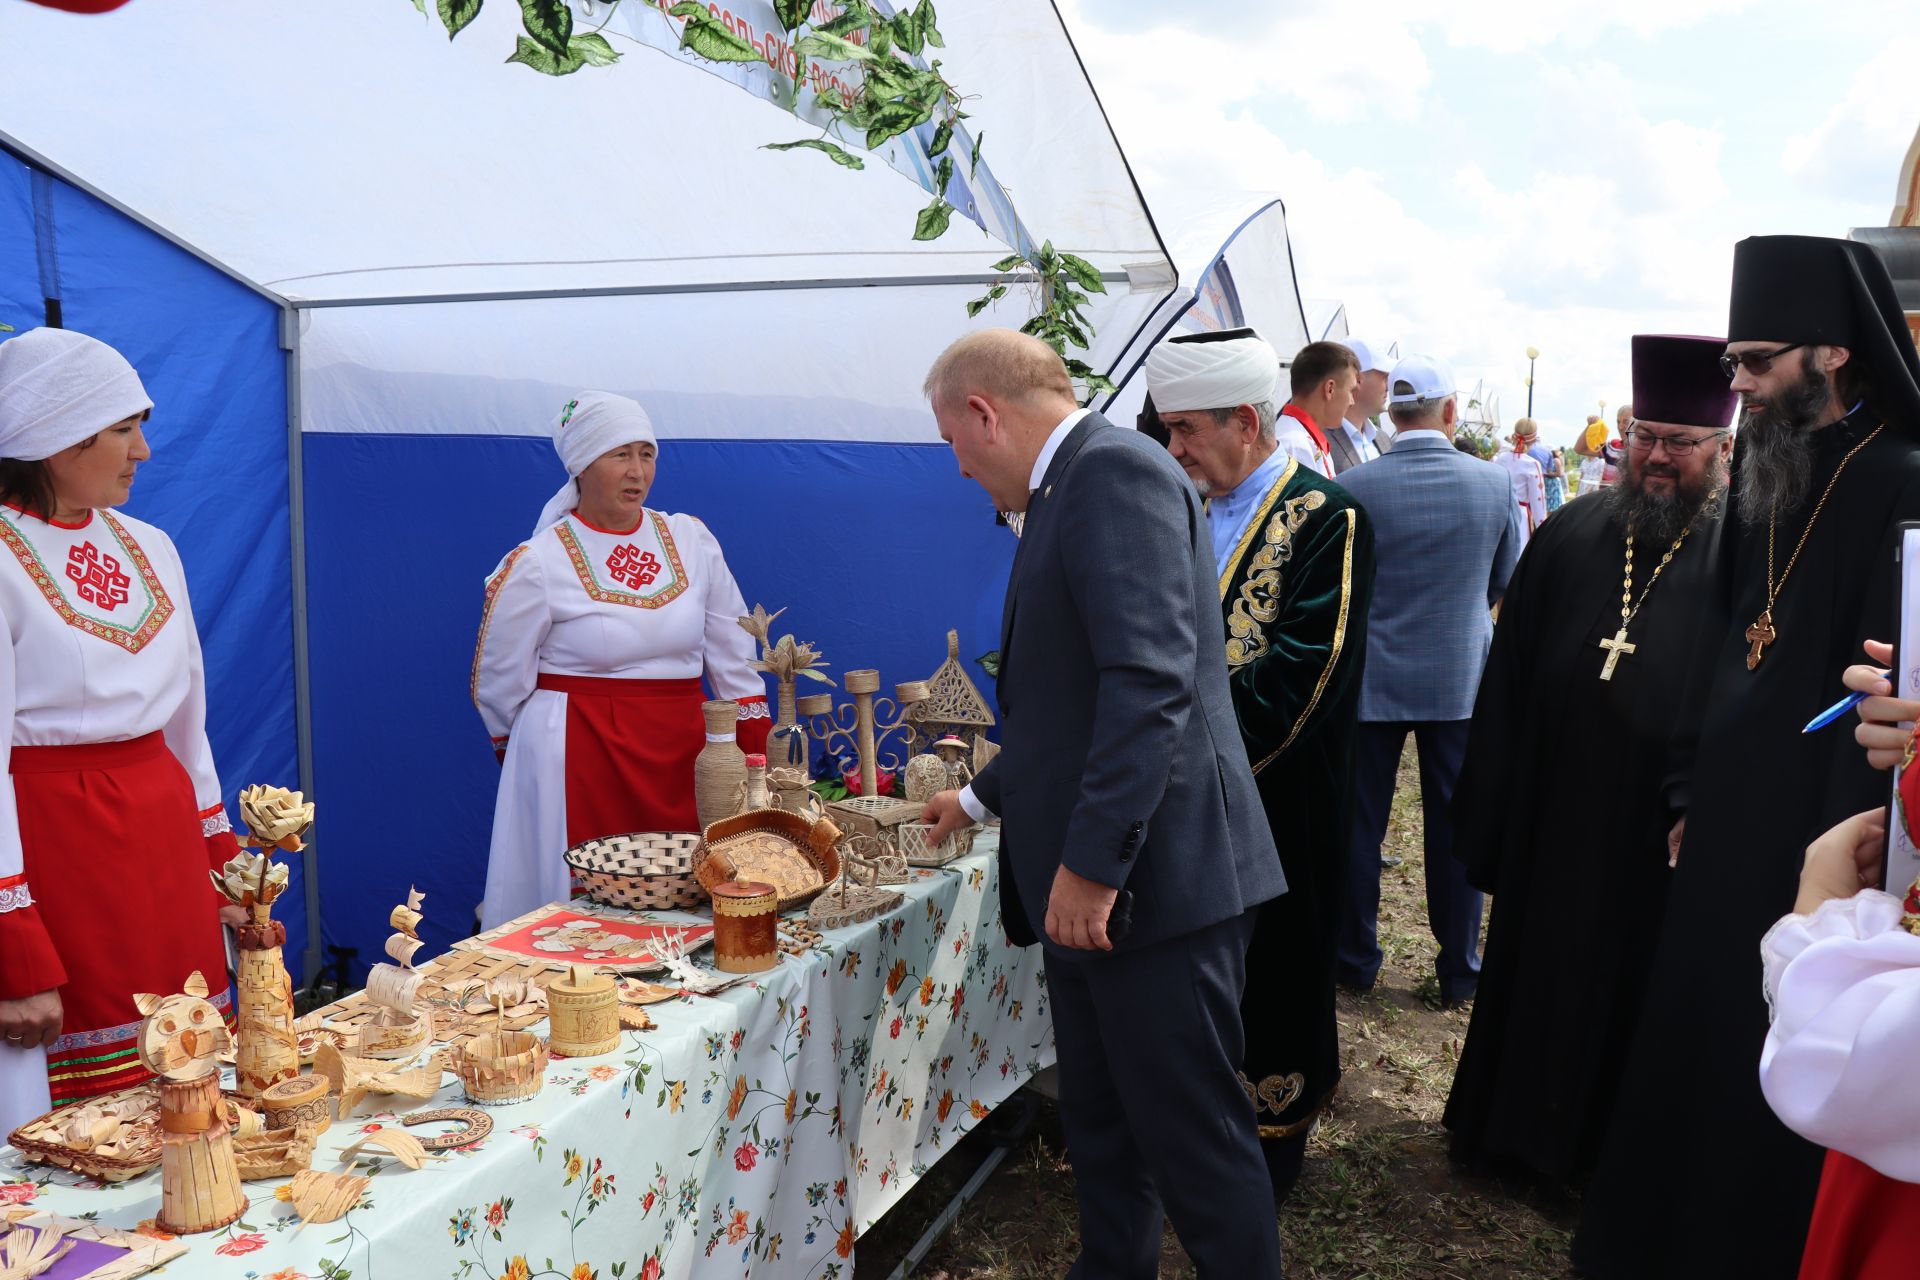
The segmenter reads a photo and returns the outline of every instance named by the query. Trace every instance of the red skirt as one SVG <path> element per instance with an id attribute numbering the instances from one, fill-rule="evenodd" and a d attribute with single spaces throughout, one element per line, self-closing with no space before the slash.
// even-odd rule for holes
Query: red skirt
<path id="1" fill-rule="evenodd" d="M 142 1082 L 150 1076 L 135 1054 L 139 1018 L 134 993 L 176 994 L 195 969 L 206 977 L 216 1007 L 226 1011 L 230 998 L 217 900 L 208 877 L 208 853 L 189 776 L 157 732 L 131 741 L 62 747 L 14 747 L 11 756 L 25 871 L 39 914 L 66 970 L 63 1033 L 48 1052 L 50 1093 L 56 1106 Z"/>
<path id="2" fill-rule="evenodd" d="M 1860 1161 L 1836 1151 L 1828 1151 L 1799 1274 L 1801 1280 L 1909 1280 L 1920 1272 L 1920 1261 L 1916 1261 L 1914 1225 L 1920 1222 L 1920 1186 L 1886 1177 Z"/>
<path id="3" fill-rule="evenodd" d="M 693 795 L 694 761 L 706 743 L 702 706 L 704 695 L 700 680 L 627 680 L 542 674 L 537 687 L 568 694 L 565 743 L 567 838 L 569 846 L 591 839 L 634 832 L 694 832 L 700 829 Z"/>

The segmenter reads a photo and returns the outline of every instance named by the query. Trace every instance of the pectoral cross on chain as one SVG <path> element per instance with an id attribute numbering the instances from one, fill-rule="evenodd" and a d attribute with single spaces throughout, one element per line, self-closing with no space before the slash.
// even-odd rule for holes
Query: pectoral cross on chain
<path id="1" fill-rule="evenodd" d="M 1744 633 L 1751 646 L 1746 662 L 1748 671 L 1756 670 L 1764 655 L 1765 648 L 1777 640 L 1777 633 L 1772 624 L 1770 609 L 1763 612 L 1754 624 L 1749 627 Z"/>
<path id="2" fill-rule="evenodd" d="M 1638 646 L 1627 642 L 1627 631 L 1624 624 L 1614 636 L 1599 642 L 1600 647 L 1609 651 L 1600 676 L 1601 681 L 1610 681 L 1620 658 L 1635 653 Z"/>

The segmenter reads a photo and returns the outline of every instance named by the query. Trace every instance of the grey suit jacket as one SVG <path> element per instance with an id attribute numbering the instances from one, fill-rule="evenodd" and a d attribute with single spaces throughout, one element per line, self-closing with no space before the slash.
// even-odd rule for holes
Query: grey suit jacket
<path id="1" fill-rule="evenodd" d="M 1330 454 L 1333 462 L 1335 474 L 1338 475 L 1362 463 L 1343 422 L 1327 433 Z"/>
<path id="2" fill-rule="evenodd" d="M 1417 436 L 1396 441 L 1393 451 L 1342 476 L 1340 483 L 1362 504 L 1374 523 L 1378 569 L 1368 623 L 1368 651 L 1358 715 L 1362 722 L 1419 722 L 1469 719 L 1492 636 L 1491 605 L 1501 598 L 1518 558 L 1523 535 L 1508 473 L 1498 466 L 1460 452 L 1441 436 Z"/>
<path id="3" fill-rule="evenodd" d="M 1285 879 L 1243 748 L 1229 690 L 1211 540 L 1198 494 L 1165 450 L 1137 431 L 1117 429 L 1096 413 L 1084 418 L 1063 441 L 1030 502 L 1006 597 L 997 684 L 1004 749 L 972 783 L 977 798 L 1002 818 L 1001 879 L 1008 935 L 1021 944 L 1043 939 L 1047 900 L 1058 866 L 1133 894 L 1132 927 L 1115 950 L 1139 948 L 1231 918 L 1285 891 Z"/>

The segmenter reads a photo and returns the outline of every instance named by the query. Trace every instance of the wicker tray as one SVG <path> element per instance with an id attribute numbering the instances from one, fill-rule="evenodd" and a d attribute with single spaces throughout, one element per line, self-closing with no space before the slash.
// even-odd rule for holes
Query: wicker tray
<path id="1" fill-rule="evenodd" d="M 705 890 L 729 880 L 751 880 L 773 885 L 778 893 L 780 910 L 809 901 L 840 873 L 840 858 L 835 845 L 841 833 L 832 822 L 774 809 L 751 810 L 708 826 L 705 845 L 696 862 L 696 875 Z"/>
<path id="2" fill-rule="evenodd" d="M 691 909 L 705 904 L 708 895 L 694 873 L 696 858 L 701 848 L 701 837 L 694 833 L 663 833 L 647 832 L 604 837 L 587 841 L 568 849 L 562 857 L 576 874 L 590 899 L 606 905 L 634 909 Z"/>
<path id="3" fill-rule="evenodd" d="M 122 1182 L 139 1176 L 160 1166 L 162 1145 L 158 1089 L 154 1083 L 148 1082 L 61 1107 L 14 1129 L 7 1140 L 31 1162 L 60 1166 L 104 1182 Z M 106 1152 L 77 1146 L 66 1137 L 66 1127 L 81 1111 L 88 1108 L 116 1113 L 122 1124 Z M 230 1124 L 242 1110 L 228 1094 L 226 1098 Z"/>

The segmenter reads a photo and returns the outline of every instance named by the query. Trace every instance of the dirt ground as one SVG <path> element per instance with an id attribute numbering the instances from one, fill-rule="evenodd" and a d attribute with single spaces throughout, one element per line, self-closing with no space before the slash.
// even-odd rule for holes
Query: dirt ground
<path id="1" fill-rule="evenodd" d="M 1469 1012 L 1440 1010 L 1431 966 L 1435 948 L 1425 922 L 1418 781 L 1410 759 L 1403 766 L 1386 848 L 1403 862 L 1383 871 L 1380 934 L 1386 962 L 1375 990 L 1364 998 L 1340 994 L 1343 1082 L 1331 1112 L 1310 1145 L 1305 1175 L 1279 1216 L 1291 1280 L 1559 1280 L 1572 1274 L 1566 1258 L 1577 1204 L 1454 1172 L 1446 1157 L 1441 1117 Z M 1073 1181 L 1054 1108 L 1040 1100 L 1032 1127 L 913 1274 L 931 1280 L 1009 1280 L 1063 1276 L 1077 1251 Z M 856 1257 L 858 1280 L 885 1280 L 988 1152 L 996 1136 L 990 1123 L 972 1135 L 861 1240 Z M 1193 1269 L 1170 1230 L 1162 1254 L 1162 1277 L 1192 1277 Z"/>

